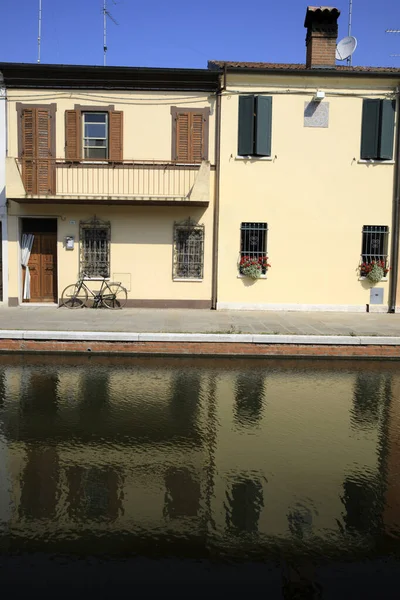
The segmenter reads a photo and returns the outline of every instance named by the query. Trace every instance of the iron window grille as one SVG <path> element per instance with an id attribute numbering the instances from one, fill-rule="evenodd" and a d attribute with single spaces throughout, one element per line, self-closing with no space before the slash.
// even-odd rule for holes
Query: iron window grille
<path id="1" fill-rule="evenodd" d="M 382 261 L 386 268 L 388 261 L 388 244 L 389 226 L 380 226 L 364 225 L 362 232 L 362 262 L 370 264 L 373 261 Z"/>
<path id="2" fill-rule="evenodd" d="M 204 265 L 204 225 L 200 225 L 194 222 L 189 219 L 179 223 L 174 222 L 174 246 L 173 269 L 173 279 L 203 279 Z"/>
<path id="3" fill-rule="evenodd" d="M 108 114 L 99 112 L 85 112 L 82 114 L 83 128 L 83 155 L 85 159 L 108 159 Z"/>
<path id="4" fill-rule="evenodd" d="M 81 276 L 84 274 L 89 277 L 110 277 L 110 245 L 111 231 L 110 222 L 100 220 L 94 216 L 90 221 L 80 221 L 80 272 Z"/>
<path id="5" fill-rule="evenodd" d="M 258 260 L 259 258 L 266 257 L 267 253 L 267 236 L 268 228 L 267 223 L 241 222 L 241 236 L 240 255 L 240 259 L 245 256 Z M 262 274 L 266 274 L 267 268 L 262 266 Z"/>

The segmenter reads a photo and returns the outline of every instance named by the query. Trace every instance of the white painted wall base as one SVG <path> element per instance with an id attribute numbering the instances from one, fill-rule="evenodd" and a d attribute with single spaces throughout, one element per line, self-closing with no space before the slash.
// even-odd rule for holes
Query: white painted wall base
<path id="1" fill-rule="evenodd" d="M 217 302 L 217 309 L 222 310 L 236 310 L 269 311 L 318 311 L 322 312 L 326 311 L 339 312 L 349 312 L 366 313 L 366 305 L 341 305 L 319 304 L 269 304 L 259 303 L 255 304 L 245 303 Z M 388 305 L 370 306 L 370 312 L 379 312 L 388 313 Z"/>

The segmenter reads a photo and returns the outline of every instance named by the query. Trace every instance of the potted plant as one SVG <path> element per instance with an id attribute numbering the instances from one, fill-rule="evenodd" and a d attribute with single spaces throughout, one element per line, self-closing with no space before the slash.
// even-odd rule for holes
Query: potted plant
<path id="1" fill-rule="evenodd" d="M 389 268 L 384 260 L 373 260 L 370 262 L 362 262 L 360 266 L 360 277 L 365 277 L 369 279 L 373 283 L 378 283 L 382 278 L 386 276 L 390 269 Z"/>
<path id="2" fill-rule="evenodd" d="M 265 274 L 266 270 L 271 266 L 268 262 L 268 257 L 266 256 L 254 257 L 247 255 L 241 257 L 239 265 L 239 270 L 241 274 L 245 276 L 255 280 L 260 278 L 261 274 Z"/>

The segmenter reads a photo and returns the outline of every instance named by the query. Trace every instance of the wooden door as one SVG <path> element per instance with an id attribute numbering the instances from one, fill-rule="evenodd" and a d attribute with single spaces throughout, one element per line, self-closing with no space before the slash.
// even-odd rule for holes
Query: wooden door
<path id="1" fill-rule="evenodd" d="M 31 277 L 31 298 L 25 302 L 57 302 L 57 233 L 35 233 L 32 249 L 28 265 Z"/>

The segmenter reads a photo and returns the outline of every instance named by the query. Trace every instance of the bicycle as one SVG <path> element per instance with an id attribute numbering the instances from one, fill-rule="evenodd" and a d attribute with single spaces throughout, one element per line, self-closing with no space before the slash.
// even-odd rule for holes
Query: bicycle
<path id="1" fill-rule="evenodd" d="M 104 306 L 110 309 L 123 308 L 127 300 L 127 290 L 122 286 L 120 282 L 108 282 L 105 277 L 101 282 L 101 286 L 99 291 L 93 291 L 84 280 L 89 277 L 86 273 L 82 273 L 77 282 L 68 286 L 63 290 L 61 298 L 61 305 L 71 309 L 76 308 L 82 308 L 86 305 L 90 293 L 93 298 L 93 308 Z"/>

